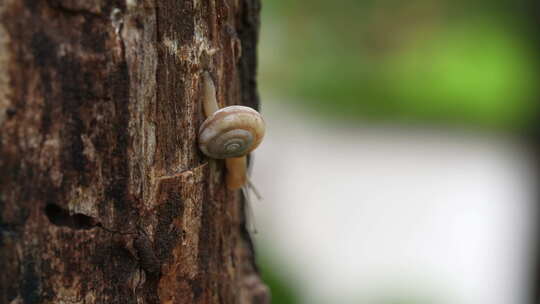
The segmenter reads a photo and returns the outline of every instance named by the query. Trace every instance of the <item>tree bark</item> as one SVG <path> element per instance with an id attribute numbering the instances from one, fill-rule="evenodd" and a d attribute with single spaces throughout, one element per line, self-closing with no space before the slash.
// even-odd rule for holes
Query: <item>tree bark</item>
<path id="1" fill-rule="evenodd" d="M 242 193 L 227 190 L 224 185 L 224 162 L 206 158 L 197 148 L 198 128 L 204 119 L 201 103 L 203 71 L 208 71 L 214 80 L 220 105 L 242 104 L 258 108 L 258 98 L 255 79 L 260 0 L 114 0 L 0 0 L 0 303 L 269 303 L 268 290 L 258 277 L 249 235 L 246 231 Z"/>

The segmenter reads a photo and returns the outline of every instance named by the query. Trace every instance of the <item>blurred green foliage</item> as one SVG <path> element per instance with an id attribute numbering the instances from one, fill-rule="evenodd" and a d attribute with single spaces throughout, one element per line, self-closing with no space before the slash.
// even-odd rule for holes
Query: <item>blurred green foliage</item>
<path id="1" fill-rule="evenodd" d="M 293 280 L 285 275 L 283 271 L 286 268 L 275 261 L 275 260 L 268 256 L 264 256 L 259 259 L 261 278 L 270 289 L 272 298 L 272 303 L 279 304 L 295 304 L 302 303 L 298 294 L 297 295 L 298 287 L 293 281 Z"/>
<path id="2" fill-rule="evenodd" d="M 303 110 L 342 120 L 374 119 L 390 121 L 455 124 L 508 130 L 522 128 L 531 120 L 538 94 L 536 83 L 539 78 L 537 60 L 532 43 L 535 32 L 530 32 L 525 9 L 520 11 L 515 7 L 525 7 L 525 1 L 478 1 L 473 4 L 462 1 L 415 0 L 409 1 L 356 1 L 350 0 L 328 1 L 316 0 L 307 2 L 274 0 L 264 2 L 262 34 L 260 52 L 260 78 L 263 94 L 267 93 L 275 99 L 295 102 Z"/>

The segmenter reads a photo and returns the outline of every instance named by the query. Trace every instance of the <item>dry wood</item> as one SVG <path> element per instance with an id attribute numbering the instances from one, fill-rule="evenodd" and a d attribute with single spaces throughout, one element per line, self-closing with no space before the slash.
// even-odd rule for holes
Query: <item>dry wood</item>
<path id="1" fill-rule="evenodd" d="M 0 303 L 268 303 L 268 290 L 260 280 L 254 264 L 251 242 L 245 227 L 241 193 L 226 190 L 224 179 L 224 163 L 205 158 L 197 149 L 197 131 L 204 117 L 200 103 L 203 89 L 201 76 L 205 70 L 214 78 L 220 105 L 242 104 L 258 108 L 255 76 L 260 4 L 258 0 L 154 0 L 0 0 Z"/>

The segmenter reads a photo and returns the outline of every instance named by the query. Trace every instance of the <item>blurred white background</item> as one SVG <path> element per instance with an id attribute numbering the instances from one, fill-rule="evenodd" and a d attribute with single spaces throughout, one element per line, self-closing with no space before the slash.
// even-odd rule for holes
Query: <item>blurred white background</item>
<path id="1" fill-rule="evenodd" d="M 519 143 L 508 138 L 465 132 L 391 126 L 326 124 L 296 113 L 284 103 L 267 102 L 263 106 L 263 113 L 267 122 L 267 138 L 256 152 L 252 179 L 264 196 L 263 202 L 254 202 L 258 232 L 255 236 L 261 257 L 271 257 L 279 276 L 299 290 L 303 303 L 399 303 L 508 304 L 526 303 L 531 272 L 533 244 L 532 228 L 537 212 L 533 205 L 534 181 L 532 177 L 530 156 Z"/>

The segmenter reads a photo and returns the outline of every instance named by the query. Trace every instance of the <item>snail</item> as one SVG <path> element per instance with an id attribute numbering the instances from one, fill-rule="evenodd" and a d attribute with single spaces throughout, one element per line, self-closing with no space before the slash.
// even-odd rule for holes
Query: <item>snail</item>
<path id="1" fill-rule="evenodd" d="M 265 130 L 265 124 L 261 115 L 255 110 L 249 107 L 236 105 L 225 107 L 220 110 L 216 98 L 216 90 L 213 82 L 209 74 L 206 71 L 203 75 L 203 106 L 206 118 L 200 128 L 198 137 L 200 150 L 207 156 L 214 159 L 224 159 L 227 171 L 226 178 L 227 187 L 231 190 L 235 190 L 241 188 L 249 183 L 247 176 L 247 155 L 252 151 L 259 146 L 264 136 Z"/>

